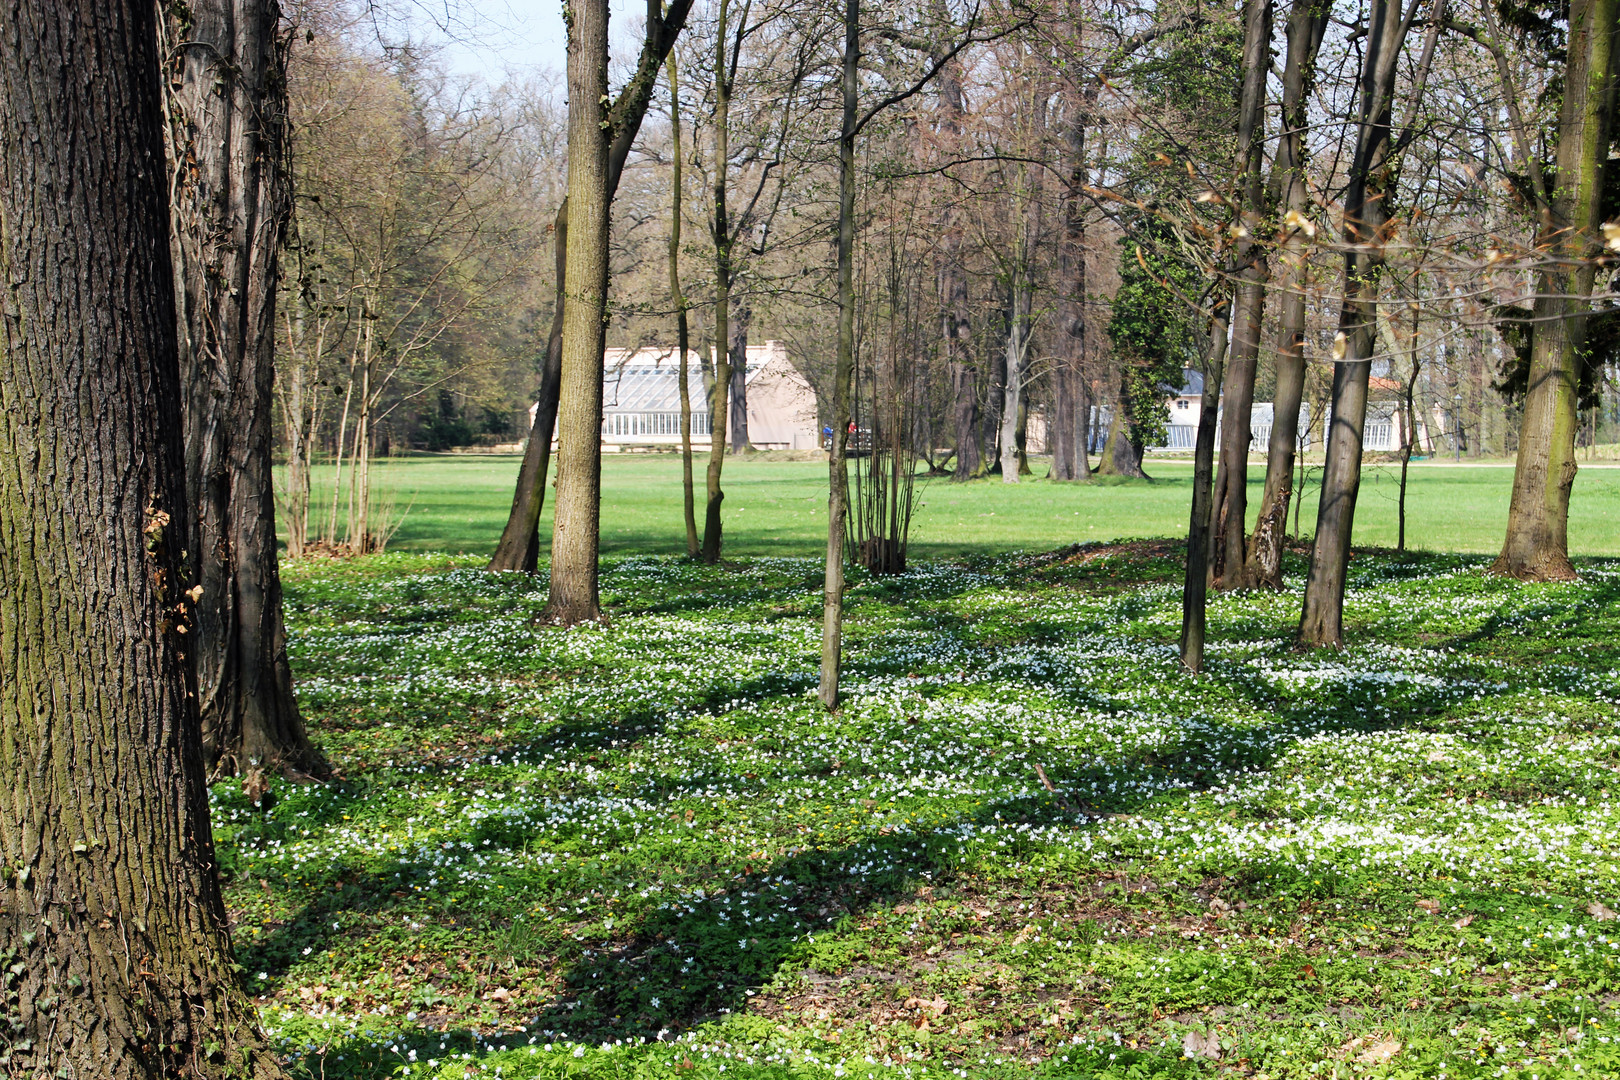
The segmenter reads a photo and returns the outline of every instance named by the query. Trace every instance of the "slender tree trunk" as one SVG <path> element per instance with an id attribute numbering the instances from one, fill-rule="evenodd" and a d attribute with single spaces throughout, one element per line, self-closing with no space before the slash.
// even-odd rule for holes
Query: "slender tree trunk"
<path id="1" fill-rule="evenodd" d="M 752 449 L 748 431 L 747 404 L 747 354 L 749 325 L 751 321 L 751 308 L 745 303 L 731 321 L 730 367 L 732 372 L 730 398 L 730 448 L 732 453 L 739 454 Z"/>
<path id="2" fill-rule="evenodd" d="M 1231 355 L 1224 383 L 1224 400 L 1221 415 L 1221 487 L 1216 491 L 1212 570 L 1212 583 L 1220 589 L 1248 588 L 1254 583 L 1248 569 L 1246 528 L 1248 460 L 1252 434 L 1252 411 L 1269 266 L 1261 237 L 1270 232 L 1268 202 L 1263 178 L 1266 90 L 1273 12 L 1272 0 L 1246 0 L 1243 6 L 1245 30 L 1236 163 L 1240 187 L 1238 221 L 1240 231 L 1235 253 L 1239 276 L 1233 310 Z"/>
<path id="3" fill-rule="evenodd" d="M 683 210 L 683 168 L 677 59 L 672 51 L 666 63 L 671 103 L 672 175 L 672 222 L 669 246 L 669 269 L 672 304 L 676 313 L 684 523 L 688 558 L 697 558 L 701 550 L 696 524 L 692 452 L 691 407 L 689 380 L 689 326 L 686 302 L 680 279 L 680 251 Z"/>
<path id="4" fill-rule="evenodd" d="M 1195 673 L 1202 671 L 1206 625 L 1208 568 L 1213 505 L 1212 476 L 1214 468 L 1216 430 L 1229 331 L 1230 301 L 1221 300 L 1212 319 L 1210 352 L 1206 361 L 1195 447 L 1193 485 L 1186 555 L 1183 598 L 1183 620 L 1180 641 L 1180 656 L 1184 667 Z"/>
<path id="5" fill-rule="evenodd" d="M 731 264 L 732 240 L 728 208 L 729 166 L 729 111 L 731 88 L 727 59 L 729 0 L 719 0 L 714 73 L 715 80 L 713 212 L 711 227 L 715 264 L 715 374 L 710 403 L 711 444 L 706 473 L 706 503 L 702 553 L 703 562 L 714 565 L 719 559 L 722 547 L 722 506 L 724 495 L 721 484 L 730 412 L 729 400 L 732 380 L 730 321 L 731 288 L 733 268 Z"/>
<path id="6" fill-rule="evenodd" d="M 1316 227 L 1309 221 L 1310 199 L 1305 173 L 1306 164 L 1307 98 L 1314 81 L 1316 59 L 1332 7 L 1328 3 L 1299 0 L 1290 11 L 1287 29 L 1287 53 L 1283 79 L 1282 128 L 1272 172 L 1273 201 L 1282 210 L 1282 239 L 1277 250 L 1279 315 L 1276 352 L 1276 380 L 1265 486 L 1247 557 L 1252 586 L 1279 590 L 1283 587 L 1282 562 L 1299 434 L 1298 421 L 1305 383 L 1304 339 L 1309 245 Z"/>
<path id="7" fill-rule="evenodd" d="M 287 655 L 277 552 L 271 430 L 276 327 L 277 260 L 292 206 L 286 169 L 286 45 L 276 0 L 197 0 L 185 8 L 168 7 L 160 24 L 167 67 L 167 148 L 173 196 L 171 235 L 184 398 L 190 535 L 185 546 L 191 580 L 202 589 L 195 606 L 197 635 L 192 647 L 197 673 L 205 762 L 213 774 L 254 776 L 263 770 L 325 776 L 328 768 L 307 737 L 296 703 Z"/>
<path id="8" fill-rule="evenodd" d="M 1580 372 L 1597 255 L 1603 248 L 1595 230 L 1602 219 L 1603 174 L 1609 152 L 1614 93 L 1613 48 L 1619 4 L 1614 0 L 1574 0 L 1570 8 L 1568 61 L 1560 110 L 1556 168 L 1558 186 L 1537 239 L 1549 264 L 1539 275 L 1529 373 L 1520 428 L 1515 473 L 1504 546 L 1491 568 L 1495 573 L 1527 580 L 1571 580 L 1577 575 L 1569 558 L 1567 530 L 1570 494 L 1577 469 L 1575 453 Z"/>
<path id="9" fill-rule="evenodd" d="M 539 550 L 539 520 L 543 510 L 545 491 L 544 479 L 549 468 L 551 446 L 556 430 L 562 371 L 562 323 L 568 235 L 568 200 L 565 196 L 556 214 L 553 228 L 555 272 L 554 314 L 542 363 L 535 413 L 524 454 L 509 516 L 487 570 L 533 573 L 537 570 Z"/>
<path id="10" fill-rule="evenodd" d="M 166 190 L 155 5 L 137 0 L 72 5 L 16 0 L 0 22 L 0 266 L 6 284 L 0 365 L 0 774 L 6 779 L 0 825 L 0 951 L 5 958 L 4 1039 L 9 1075 L 135 1080 L 280 1076 L 232 969 L 226 917 L 217 882 L 199 722 L 186 653 L 194 642 L 183 548 L 190 542 Z"/>
<path id="11" fill-rule="evenodd" d="M 602 389 L 608 273 L 609 188 L 608 155 L 611 122 L 605 104 L 607 100 L 608 0 L 581 0 L 571 6 L 568 49 L 568 199 L 570 216 L 565 271 L 568 287 L 563 308 L 562 369 L 558 414 L 559 437 L 556 497 L 547 619 L 567 626 L 599 619 L 598 566 Z"/>
<path id="12" fill-rule="evenodd" d="M 1343 606 L 1355 507 L 1358 495 L 1371 358 L 1376 351 L 1376 316 L 1385 224 L 1391 219 L 1398 169 L 1397 149 L 1391 134 L 1392 107 L 1400 52 L 1417 9 L 1417 3 L 1403 16 L 1400 0 L 1372 0 L 1358 96 L 1359 130 L 1344 200 L 1345 286 L 1336 345 L 1331 410 L 1316 529 L 1300 627 L 1300 641 L 1306 645 L 1343 645 Z M 1418 68 L 1414 98 L 1420 101 L 1442 18 L 1444 0 L 1439 0 Z"/>
<path id="13" fill-rule="evenodd" d="M 968 307 L 968 280 L 962 257 L 963 237 L 955 203 L 948 197 L 942 210 L 938 286 L 940 305 L 940 331 L 952 394 L 951 416 L 956 460 L 951 480 L 963 482 L 979 474 L 981 465 L 978 423 L 977 370 L 972 361 L 972 330 Z M 939 130 L 951 149 L 961 133 L 961 118 L 964 111 L 960 65 L 952 59 L 941 66 L 937 112 Z"/>
<path id="14" fill-rule="evenodd" d="M 507 524 L 487 570 L 534 571 L 537 566 L 539 546 L 538 524 L 544 501 L 544 481 L 548 468 L 552 438 L 557 429 L 562 377 L 562 343 L 567 291 L 566 266 L 568 203 L 566 196 L 558 211 L 554 241 L 557 263 L 554 291 L 554 314 L 537 397 L 537 407 Z M 607 150 L 606 187 L 609 207 L 653 94 L 659 74 L 690 11 L 692 0 L 671 0 L 660 18 L 656 5 L 650 10 L 643 45 L 635 72 L 610 107 L 602 110 L 611 142 Z"/>
<path id="15" fill-rule="evenodd" d="M 829 461 L 829 523 L 824 585 L 823 635 L 820 668 L 819 701 L 830 711 L 839 703 L 843 604 L 845 520 L 848 512 L 848 481 L 845 454 L 854 368 L 854 314 L 855 156 L 858 91 L 860 0 L 845 0 L 845 42 L 842 66 L 842 116 L 839 152 L 839 218 L 837 239 L 839 322 L 832 413 L 833 440 Z"/>
<path id="16" fill-rule="evenodd" d="M 1415 427 L 1414 391 L 1419 375 L 1421 362 L 1416 339 L 1417 318 L 1414 310 L 1414 333 L 1411 354 L 1411 368 L 1404 395 L 1404 414 L 1406 430 L 1403 440 L 1398 502 L 1398 537 L 1397 550 L 1404 553 L 1406 546 L 1406 504 L 1408 473 L 1413 451 Z"/>

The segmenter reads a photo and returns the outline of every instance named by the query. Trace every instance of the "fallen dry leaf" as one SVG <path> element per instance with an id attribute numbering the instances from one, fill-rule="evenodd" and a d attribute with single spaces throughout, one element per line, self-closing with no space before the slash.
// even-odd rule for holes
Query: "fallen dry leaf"
<path id="1" fill-rule="evenodd" d="M 1471 925 L 1475 917 L 1474 915 L 1468 915 L 1454 922 L 1453 926 L 1458 929 L 1462 929 Z"/>
<path id="2" fill-rule="evenodd" d="M 1590 916 L 1599 921 L 1608 921 L 1620 918 L 1620 913 L 1595 900 L 1587 906 L 1586 911 Z"/>
<path id="3" fill-rule="evenodd" d="M 511 991 L 503 987 L 498 987 L 485 995 L 487 1000 L 501 1002 L 505 1002 L 510 1000 L 512 996 Z"/>
<path id="4" fill-rule="evenodd" d="M 1402 1048 L 1402 1043 L 1394 1040 L 1384 1040 L 1375 1043 L 1357 1057 L 1356 1062 L 1369 1065 L 1385 1063 L 1392 1059 Z"/>
<path id="5" fill-rule="evenodd" d="M 1187 1057 L 1194 1058 L 1219 1059 L 1221 1052 L 1218 1037 L 1212 1033 L 1190 1031 L 1185 1034 L 1182 1042 L 1183 1050 Z"/>
<path id="6" fill-rule="evenodd" d="M 1416 906 L 1431 915 L 1439 913 L 1440 905 L 1438 901 L 1426 898 L 1416 901 Z"/>

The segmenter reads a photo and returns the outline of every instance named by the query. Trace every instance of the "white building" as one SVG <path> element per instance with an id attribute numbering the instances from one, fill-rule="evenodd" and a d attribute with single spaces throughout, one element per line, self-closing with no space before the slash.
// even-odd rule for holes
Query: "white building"
<path id="1" fill-rule="evenodd" d="M 604 352 L 602 449 L 609 452 L 638 448 L 678 447 L 680 443 L 680 394 L 678 357 L 674 348 L 645 347 L 634 350 L 611 347 Z M 757 449 L 814 449 L 818 447 L 816 394 L 810 384 L 792 364 L 782 342 L 773 340 L 747 347 L 746 380 L 750 443 Z M 711 435 L 709 401 L 698 353 L 694 349 L 688 355 L 688 384 L 693 442 L 707 445 Z M 530 406 L 531 424 L 536 407 Z"/>

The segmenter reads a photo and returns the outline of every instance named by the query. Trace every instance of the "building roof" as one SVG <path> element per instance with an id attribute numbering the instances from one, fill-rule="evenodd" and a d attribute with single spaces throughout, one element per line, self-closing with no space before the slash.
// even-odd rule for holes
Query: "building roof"
<path id="1" fill-rule="evenodd" d="M 675 412 L 679 410 L 679 367 L 677 351 L 674 347 L 644 346 L 638 349 L 608 348 L 604 354 L 604 412 Z M 746 379 L 751 385 L 772 362 L 786 359 L 786 349 L 779 340 L 748 345 Z M 688 350 L 688 388 L 693 410 L 708 408 L 698 350 Z"/>

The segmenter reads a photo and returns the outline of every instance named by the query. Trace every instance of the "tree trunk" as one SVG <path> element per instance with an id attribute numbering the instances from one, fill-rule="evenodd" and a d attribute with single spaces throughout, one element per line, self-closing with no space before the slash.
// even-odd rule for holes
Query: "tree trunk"
<path id="1" fill-rule="evenodd" d="M 941 216 L 938 288 L 941 311 L 940 333 L 952 392 L 952 427 L 956 461 L 951 480 L 963 482 L 979 474 L 981 466 L 976 367 L 972 364 L 972 330 L 968 307 L 968 280 L 962 257 L 963 235 L 955 202 L 948 197 Z M 953 59 L 941 65 L 937 112 L 940 132 L 946 140 L 948 153 L 961 133 L 961 119 L 964 110 L 960 65 Z"/>
<path id="2" fill-rule="evenodd" d="M 841 73 L 842 117 L 839 150 L 839 213 L 837 243 L 839 319 L 832 415 L 833 438 L 829 461 L 829 522 L 824 584 L 823 636 L 820 663 L 819 700 L 827 710 L 835 709 L 839 702 L 844 578 L 844 553 L 845 521 L 848 511 L 848 482 L 845 453 L 854 373 L 855 317 L 854 268 L 855 204 L 855 151 L 858 91 L 860 0 L 845 0 L 845 41 Z"/>
<path id="3" fill-rule="evenodd" d="M 1206 625 L 1208 569 L 1213 503 L 1212 478 L 1222 379 L 1229 332 L 1230 301 L 1223 301 L 1217 307 L 1212 321 L 1210 350 L 1205 367 L 1195 447 L 1193 484 L 1184 576 L 1183 619 L 1180 641 L 1180 656 L 1183 664 L 1190 672 L 1200 672 L 1203 664 Z"/>
<path id="4" fill-rule="evenodd" d="M 958 360 L 950 362 L 948 369 L 952 385 L 953 404 L 952 408 L 954 437 L 956 444 L 956 461 L 952 481 L 962 481 L 972 479 L 981 474 L 982 464 L 980 451 L 979 413 L 977 391 L 977 369 L 969 363 Z M 960 349 L 960 343 L 955 343 L 952 350 Z"/>
<path id="5" fill-rule="evenodd" d="M 745 303 L 731 321 L 730 367 L 732 372 L 730 398 L 730 446 L 732 454 L 740 454 L 752 449 L 748 431 L 747 404 L 747 354 L 749 325 L 751 321 L 751 310 Z"/>
<path id="6" fill-rule="evenodd" d="M 1306 162 L 1307 98 L 1314 81 L 1316 59 L 1332 8 L 1326 3 L 1297 2 L 1290 11 L 1286 33 L 1288 42 L 1283 81 L 1281 133 L 1272 173 L 1273 201 L 1283 213 L 1282 236 L 1278 251 L 1279 320 L 1276 351 L 1276 380 L 1265 486 L 1247 556 L 1251 585 L 1262 588 L 1282 589 L 1282 560 L 1299 435 L 1298 420 L 1305 383 L 1304 332 L 1306 315 L 1307 255 L 1315 227 L 1309 220 L 1310 198 L 1305 175 Z"/>
<path id="7" fill-rule="evenodd" d="M 1397 152 L 1391 133 L 1392 107 L 1399 55 L 1416 9 L 1403 17 L 1400 0 L 1373 0 L 1358 93 L 1359 131 L 1344 198 L 1345 288 L 1336 343 L 1331 409 L 1316 531 L 1300 626 L 1302 644 L 1340 646 L 1343 642 L 1343 605 L 1355 506 L 1358 494 L 1371 357 L 1375 354 L 1378 280 L 1383 261 L 1380 245 L 1395 193 Z M 1419 99 L 1441 19 L 1434 19 L 1419 67 L 1415 100 Z"/>
<path id="8" fill-rule="evenodd" d="M 545 488 L 544 479 L 549 467 L 551 445 L 556 429 L 562 370 L 562 324 L 568 229 L 568 200 L 564 197 L 554 220 L 555 307 L 540 375 L 535 416 L 531 426 L 509 516 L 487 570 L 533 573 L 537 570 L 539 549 L 539 520 L 543 509 Z"/>
<path id="9" fill-rule="evenodd" d="M 608 178 L 609 120 L 607 112 L 608 0 L 582 0 L 571 6 L 568 49 L 568 199 L 570 216 L 565 271 L 568 287 L 563 308 L 561 380 L 558 413 L 559 436 L 556 497 L 547 619 L 567 626 L 599 619 L 598 569 L 602 390 L 608 272 L 609 192 Z"/>
<path id="10" fill-rule="evenodd" d="M 729 400 L 732 380 L 730 320 L 732 273 L 731 257 L 733 240 L 728 206 L 729 166 L 729 111 L 731 88 L 727 58 L 727 23 L 731 0 L 719 0 L 714 69 L 715 88 L 713 206 L 711 228 L 715 265 L 715 380 L 712 387 L 710 405 L 711 444 L 706 473 L 706 504 L 702 551 L 703 562 L 714 565 L 719 559 L 722 546 L 722 473 L 730 414 Z"/>
<path id="11" fill-rule="evenodd" d="M 1570 9 L 1568 60 L 1560 109 L 1556 169 L 1558 185 L 1536 237 L 1548 264 L 1538 275 L 1530 367 L 1520 427 L 1513 488 L 1503 549 L 1490 569 L 1496 573 L 1526 580 L 1569 580 L 1577 576 L 1568 554 L 1567 526 L 1570 494 L 1577 469 L 1575 451 L 1581 358 L 1598 255 L 1603 247 L 1595 231 L 1602 220 L 1603 171 L 1608 157 L 1615 87 L 1611 67 L 1618 6 L 1615 0 L 1574 0 Z"/>
<path id="12" fill-rule="evenodd" d="M 1261 237 L 1269 228 L 1266 193 L 1263 178 L 1266 90 L 1273 11 L 1271 0 L 1246 0 L 1243 6 L 1245 31 L 1242 87 L 1240 96 L 1236 170 L 1239 177 L 1239 238 L 1234 252 L 1239 277 L 1232 315 L 1232 340 L 1221 415 L 1221 487 L 1216 491 L 1212 570 L 1212 583 L 1220 589 L 1248 588 L 1253 584 L 1246 560 L 1247 467 L 1252 433 L 1252 408 L 1269 267 Z"/>
<path id="13" fill-rule="evenodd" d="M 1005 375 L 999 430 L 999 459 L 1003 483 L 1017 483 L 1020 475 L 1020 448 L 1018 436 L 1024 401 L 1024 367 L 1028 352 L 1029 314 L 1032 302 L 1032 290 L 1020 280 L 1013 288 L 1012 313 L 1005 348 Z"/>
<path id="14" fill-rule="evenodd" d="M 155 5 L 137 0 L 74 5 L 18 0 L 0 23 L 0 268 L 7 283 L 0 378 L 0 773 L 7 777 L 0 822 L 0 952 L 7 959 L 5 1007 L 0 1015 L 11 1075 L 151 1080 L 281 1076 L 257 1029 L 254 1009 L 236 983 L 215 867 L 200 729 L 186 653 L 193 644 L 183 550 L 190 541 L 160 96 Z"/>
<path id="15" fill-rule="evenodd" d="M 185 9 L 167 8 L 161 27 L 167 79 L 168 156 L 173 196 L 171 237 L 184 400 L 190 533 L 185 544 L 190 580 L 203 589 L 195 605 L 197 635 L 191 646 L 197 674 L 205 764 L 217 776 L 265 771 L 325 775 L 329 769 L 307 737 L 295 700 L 285 641 L 271 465 L 278 253 L 291 209 L 291 189 L 286 172 L 286 45 L 275 0 L 198 0 Z"/>
<path id="16" fill-rule="evenodd" d="M 1148 478 L 1142 466 L 1144 450 L 1134 435 L 1124 415 L 1123 373 L 1119 373 L 1116 383 L 1116 403 L 1111 415 L 1108 434 L 1099 455 L 1098 474 L 1141 479 Z"/>
<path id="17" fill-rule="evenodd" d="M 686 303 L 681 283 L 679 262 L 683 208 L 683 168 L 677 59 L 672 51 L 666 63 L 671 104 L 672 180 L 672 223 L 669 244 L 669 269 L 672 304 L 676 314 L 684 522 L 687 558 L 696 558 L 701 551 L 696 525 L 691 432 L 691 407 L 689 381 L 689 327 Z"/>
<path id="18" fill-rule="evenodd" d="M 536 409 L 507 524 L 487 570 L 536 570 L 539 546 L 538 524 L 544 501 L 544 481 L 549 462 L 551 441 L 557 425 L 562 375 L 562 340 L 566 301 L 566 239 L 569 203 L 566 196 L 558 211 L 554 242 L 557 266 L 554 290 L 554 314 L 542 370 Z M 672 0 L 659 18 L 655 7 L 650 11 L 637 67 L 627 84 L 603 115 L 611 141 L 607 153 L 607 198 L 609 207 L 653 93 L 658 77 L 690 10 L 692 0 Z"/>

